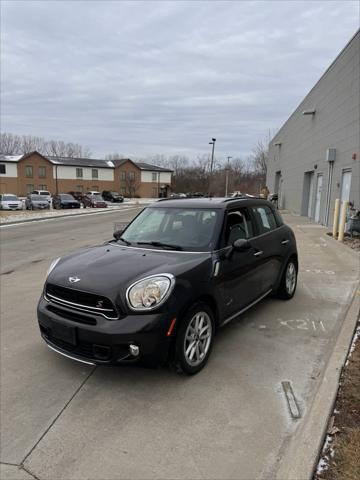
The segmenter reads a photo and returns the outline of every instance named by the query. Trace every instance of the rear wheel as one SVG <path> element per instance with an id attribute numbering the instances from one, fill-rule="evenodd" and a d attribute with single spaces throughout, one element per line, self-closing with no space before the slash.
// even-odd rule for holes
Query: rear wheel
<path id="1" fill-rule="evenodd" d="M 276 293 L 279 298 L 287 300 L 292 298 L 295 294 L 297 283 L 297 265 L 296 261 L 291 257 L 286 266 L 281 279 L 280 285 Z"/>
<path id="2" fill-rule="evenodd" d="M 186 315 L 177 334 L 175 349 L 175 365 L 178 372 L 190 375 L 198 373 L 206 364 L 210 355 L 213 343 L 215 329 L 215 325 L 211 309 L 204 303 L 198 303 L 191 308 Z"/>

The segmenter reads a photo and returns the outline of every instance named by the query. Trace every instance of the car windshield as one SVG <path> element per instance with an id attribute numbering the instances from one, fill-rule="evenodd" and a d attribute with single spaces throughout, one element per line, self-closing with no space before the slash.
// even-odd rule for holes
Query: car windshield
<path id="1" fill-rule="evenodd" d="M 47 191 L 43 191 L 39 193 L 41 194 L 39 195 L 46 196 L 50 196 L 50 193 Z"/>
<path id="2" fill-rule="evenodd" d="M 64 194 L 60 195 L 61 200 L 74 200 L 74 197 L 68 194 Z"/>
<path id="3" fill-rule="evenodd" d="M 109 192 L 114 196 L 118 196 L 120 195 L 116 192 Z"/>
<path id="4" fill-rule="evenodd" d="M 213 249 L 215 245 L 214 235 L 215 227 L 219 217 L 219 213 L 217 210 L 194 208 L 163 208 L 159 207 L 153 208 L 149 207 L 142 211 L 123 233 L 119 242 L 125 243 L 138 246 L 146 245 L 170 249 L 174 249 L 192 251 L 208 251 Z"/>
<path id="5" fill-rule="evenodd" d="M 90 198 L 95 201 L 99 202 L 103 201 L 103 198 L 99 195 L 101 194 L 92 194 L 94 195 L 90 195 Z"/>
<path id="6" fill-rule="evenodd" d="M 3 201 L 17 201 L 19 200 L 17 196 L 13 195 L 4 195 L 2 198 Z"/>
<path id="7" fill-rule="evenodd" d="M 36 194 L 30 196 L 30 197 L 32 201 L 44 201 L 44 199 L 39 195 L 34 195 Z"/>

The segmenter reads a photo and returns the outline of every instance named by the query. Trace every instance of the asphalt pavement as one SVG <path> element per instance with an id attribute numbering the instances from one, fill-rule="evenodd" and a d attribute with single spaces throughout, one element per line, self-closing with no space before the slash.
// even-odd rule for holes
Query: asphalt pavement
<path id="1" fill-rule="evenodd" d="M 0 228 L 1 246 L 1 478 L 15 480 L 36 478 L 41 480 L 184 479 L 210 478 L 215 479 L 273 479 L 287 456 L 288 446 L 305 423 L 321 383 L 358 282 L 358 254 L 326 237 L 324 228 L 299 217 L 284 216 L 295 230 L 298 243 L 300 264 L 299 282 L 296 296 L 289 302 L 268 298 L 220 330 L 208 366 L 195 377 L 180 377 L 167 368 L 153 369 L 122 367 L 92 367 L 64 358 L 49 350 L 40 338 L 36 316 L 36 306 L 51 259 L 85 246 L 100 243 L 112 237 L 114 222 L 128 222 L 140 209 L 133 208 L 122 212 L 58 219 Z"/>

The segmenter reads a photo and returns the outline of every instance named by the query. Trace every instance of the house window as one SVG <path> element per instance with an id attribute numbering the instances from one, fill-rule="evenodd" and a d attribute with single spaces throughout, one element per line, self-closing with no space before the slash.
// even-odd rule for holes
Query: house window
<path id="1" fill-rule="evenodd" d="M 27 194 L 31 194 L 34 189 L 34 185 L 32 184 L 27 184 L 26 186 L 26 190 Z"/>
<path id="2" fill-rule="evenodd" d="M 76 187 L 76 191 L 81 192 L 83 192 L 83 190 L 84 192 L 83 185 L 77 185 Z"/>
<path id="3" fill-rule="evenodd" d="M 39 185 L 39 190 L 47 190 L 47 185 Z"/>
<path id="4" fill-rule="evenodd" d="M 152 172 L 152 181 L 155 182 L 157 181 L 157 173 L 156 172 Z"/>
<path id="5" fill-rule="evenodd" d="M 155 187 L 153 187 L 152 190 L 152 196 L 153 198 L 157 198 L 158 196 L 158 189 Z"/>
<path id="6" fill-rule="evenodd" d="M 120 175 L 121 181 L 126 181 L 126 173 L 125 171 L 121 171 L 121 177 Z"/>
<path id="7" fill-rule="evenodd" d="M 135 179 L 135 172 L 128 172 L 128 178 L 131 182 L 132 181 Z"/>
<path id="8" fill-rule="evenodd" d="M 25 167 L 25 176 L 29 178 L 32 178 L 33 176 L 33 167 L 28 165 L 28 166 Z"/>
<path id="9" fill-rule="evenodd" d="M 98 179 L 98 169 L 92 169 L 92 179 Z"/>
<path id="10" fill-rule="evenodd" d="M 76 178 L 83 178 L 83 169 L 81 168 L 76 168 Z"/>
<path id="11" fill-rule="evenodd" d="M 6 165 L 4 164 L 0 164 L 0 174 L 6 174 Z"/>
<path id="12" fill-rule="evenodd" d="M 38 170 L 38 177 L 41 178 L 45 178 L 46 176 L 46 167 L 44 166 L 40 166 Z"/>

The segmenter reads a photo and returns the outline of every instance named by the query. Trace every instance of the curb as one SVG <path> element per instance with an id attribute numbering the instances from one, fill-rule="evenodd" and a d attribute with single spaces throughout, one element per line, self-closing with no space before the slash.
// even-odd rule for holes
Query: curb
<path id="1" fill-rule="evenodd" d="M 349 351 L 358 319 L 360 306 L 360 292 L 358 285 L 353 291 L 353 299 L 347 311 L 338 336 L 329 358 L 317 391 L 303 423 L 291 438 L 289 447 L 283 457 L 275 478 L 279 480 L 308 480 L 312 479 L 320 456 L 327 431 L 328 422 L 333 410 L 338 391 L 340 376 Z"/>
<path id="2" fill-rule="evenodd" d="M 91 213 L 81 213 L 58 215 L 51 216 L 26 219 L 14 221 L 10 222 L 0 223 L 0 228 L 7 226 L 20 224 L 27 223 L 43 221 L 58 219 L 63 218 L 69 218 L 82 216 L 99 214 L 104 213 L 113 213 L 115 212 L 120 213 L 125 210 L 121 208 L 117 209 L 103 209 L 99 211 L 91 211 Z M 129 209 L 137 208 L 141 208 L 144 204 L 137 205 L 130 205 L 126 207 L 126 211 Z"/>

